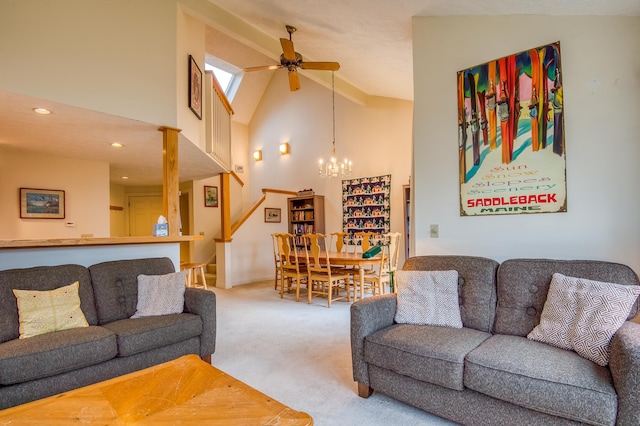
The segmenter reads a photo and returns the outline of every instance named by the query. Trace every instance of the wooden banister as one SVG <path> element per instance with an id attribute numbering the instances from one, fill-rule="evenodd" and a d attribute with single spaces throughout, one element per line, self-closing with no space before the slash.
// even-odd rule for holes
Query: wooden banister
<path id="1" fill-rule="evenodd" d="M 289 195 L 297 195 L 297 192 L 293 191 L 275 189 L 267 188 L 262 188 L 263 195 L 243 216 L 231 226 L 231 235 L 233 235 L 240 227 L 255 211 L 261 204 L 265 201 L 267 193 L 271 193 Z"/>

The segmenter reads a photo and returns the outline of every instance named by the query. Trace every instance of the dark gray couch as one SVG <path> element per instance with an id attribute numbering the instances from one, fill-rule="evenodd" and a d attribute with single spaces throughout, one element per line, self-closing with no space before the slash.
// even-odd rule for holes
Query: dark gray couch
<path id="1" fill-rule="evenodd" d="M 142 259 L 114 261 L 97 264 L 88 268 L 78 265 L 48 266 L 0 271 L 0 409 L 17 405 L 101 381 L 168 361 L 187 354 L 196 354 L 208 361 L 215 350 L 216 328 L 216 301 L 214 292 L 186 287 L 184 312 L 180 314 L 130 319 L 137 309 L 137 278 L 138 274 L 159 275 L 175 272 L 174 264 L 167 258 Z M 79 282 L 81 308 L 90 327 L 71 329 L 20 339 L 17 305 L 12 289 L 35 290 L 50 290 L 75 282 Z"/>
<path id="2" fill-rule="evenodd" d="M 360 396 L 367 397 L 375 390 L 439 416 L 467 425 L 633 425 L 640 425 L 640 324 L 627 321 L 613 337 L 609 366 L 602 367 L 572 352 L 527 339 L 527 334 L 538 324 L 553 273 L 629 285 L 639 285 L 637 274 L 626 265 L 597 261 L 572 261 L 537 259 L 512 259 L 501 264 L 486 258 L 463 256 L 422 256 L 407 259 L 403 270 L 457 270 L 460 278 L 460 308 L 464 327 L 460 329 L 395 323 L 396 294 L 389 294 L 358 301 L 351 306 L 351 336 L 353 372 Z M 627 319 L 635 317 L 638 312 L 638 301 Z"/>

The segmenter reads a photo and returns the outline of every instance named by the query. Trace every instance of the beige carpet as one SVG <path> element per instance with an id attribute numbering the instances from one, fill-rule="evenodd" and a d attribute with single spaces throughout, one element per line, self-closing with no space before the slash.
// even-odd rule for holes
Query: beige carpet
<path id="1" fill-rule="evenodd" d="M 346 425 L 427 425 L 441 426 L 454 424 L 377 393 L 366 399 L 358 397 L 352 375 L 349 328 L 349 302 L 335 301 L 329 309 L 324 298 L 314 298 L 311 306 L 303 298 L 296 304 L 294 294 L 287 294 L 281 300 L 271 281 L 234 287 L 228 290 L 213 289 L 217 296 L 217 330 L 216 351 L 212 358 L 212 364 L 266 394 L 295 409 L 309 413 L 314 418 L 315 426 Z"/>

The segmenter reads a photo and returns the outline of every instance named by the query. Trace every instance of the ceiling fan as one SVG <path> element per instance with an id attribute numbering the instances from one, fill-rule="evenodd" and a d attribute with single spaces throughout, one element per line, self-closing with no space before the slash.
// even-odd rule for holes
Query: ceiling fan
<path id="1" fill-rule="evenodd" d="M 283 53 L 280 57 L 280 64 L 246 68 L 243 71 L 248 72 L 266 70 L 272 70 L 282 68 L 287 68 L 290 88 L 291 91 L 296 91 L 300 89 L 300 85 L 299 76 L 297 70 L 299 68 L 313 70 L 318 70 L 337 71 L 340 67 L 339 62 L 307 62 L 303 61 L 302 56 L 297 52 L 295 52 L 291 36 L 297 29 L 291 25 L 286 25 L 286 29 L 289 34 L 289 39 L 280 38 Z"/>

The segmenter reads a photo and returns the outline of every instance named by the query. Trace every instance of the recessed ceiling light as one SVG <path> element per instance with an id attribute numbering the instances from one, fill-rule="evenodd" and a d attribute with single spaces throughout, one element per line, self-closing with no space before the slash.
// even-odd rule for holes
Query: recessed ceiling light
<path id="1" fill-rule="evenodd" d="M 127 176 L 123 176 L 120 178 L 125 180 L 130 178 Z"/>
<path id="2" fill-rule="evenodd" d="M 122 148 L 124 145 L 120 143 L 116 142 L 112 143 L 111 142 L 111 146 L 115 148 Z"/>
<path id="3" fill-rule="evenodd" d="M 36 107 L 38 108 L 33 108 L 33 111 L 39 114 L 43 115 L 47 115 L 51 114 L 51 111 L 45 108 L 44 108 Z"/>

